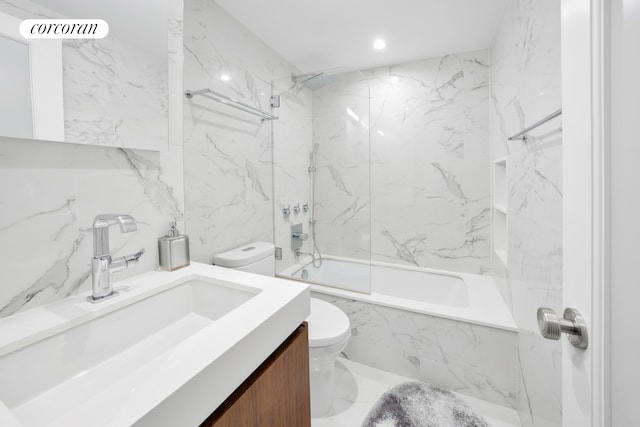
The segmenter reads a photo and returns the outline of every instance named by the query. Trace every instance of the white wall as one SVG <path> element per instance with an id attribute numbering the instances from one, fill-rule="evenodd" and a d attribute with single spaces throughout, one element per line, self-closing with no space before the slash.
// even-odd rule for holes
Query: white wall
<path id="1" fill-rule="evenodd" d="M 311 109 L 312 99 L 311 90 L 304 88 L 292 88 L 291 76 L 288 74 L 283 77 L 274 79 L 274 92 L 281 95 L 281 107 L 276 111 L 280 119 L 273 124 L 273 172 L 274 186 L 273 190 L 274 204 L 274 217 L 275 245 L 282 248 L 282 259 L 276 262 L 276 272 L 280 272 L 295 262 L 294 253 L 291 249 L 291 225 L 302 224 L 304 232 L 309 234 L 309 240 L 303 244 L 301 251 L 310 253 L 312 237 L 308 222 L 312 214 L 310 210 L 305 213 L 302 209 L 304 203 L 311 203 L 310 190 L 310 176 L 309 172 L 312 131 Z M 284 207 L 290 207 L 292 213 L 287 217 L 281 212 Z M 293 209 L 298 203 L 301 208 L 300 212 L 296 214 Z"/>
<path id="2" fill-rule="evenodd" d="M 90 261 L 92 254 L 91 220 L 99 213 L 112 212 L 128 213 L 138 220 L 139 231 L 123 235 L 114 229 L 111 233 L 113 255 L 133 253 L 142 247 L 147 250 L 139 266 L 116 274 L 116 280 L 157 268 L 157 238 L 166 234 L 169 221 L 177 218 L 180 230 L 189 232 L 193 259 L 210 262 L 212 254 L 255 239 L 272 241 L 274 231 L 272 173 L 283 174 L 297 190 L 295 200 L 302 199 L 308 185 L 306 167 L 310 138 L 310 114 L 306 109 L 305 97 L 310 98 L 308 91 L 290 92 L 290 74 L 296 71 L 280 57 L 235 22 L 225 20 L 223 12 L 211 4 L 212 37 L 199 45 L 209 56 L 200 57 L 211 65 L 200 81 L 195 77 L 199 64 L 193 54 L 194 40 L 186 40 L 185 80 L 188 84 L 208 86 L 212 79 L 208 73 L 228 64 L 230 72 L 240 70 L 236 88 L 261 100 L 263 109 L 272 91 L 281 91 L 284 106 L 277 112 L 284 118 L 273 128 L 251 117 L 250 122 L 236 111 L 220 110 L 222 114 L 204 111 L 196 117 L 191 109 L 185 109 L 185 141 L 187 158 L 183 169 L 183 103 L 186 107 L 182 85 L 182 3 L 170 2 L 172 12 L 169 21 L 169 98 L 162 101 L 169 106 L 169 144 L 159 151 L 152 151 L 0 138 L 0 238 L 7 243 L 0 248 L 0 317 L 90 289 Z M 191 37 L 200 29 L 197 23 L 199 2 L 189 2 L 184 6 Z M 276 162 L 282 166 L 273 171 L 272 131 L 290 145 Z M 142 124 L 144 131 L 137 136 L 144 141 L 154 140 L 160 130 L 167 139 L 167 128 L 156 126 L 150 121 Z M 283 230 L 276 240 L 285 248 L 289 237 L 288 222 L 284 221 L 277 226 Z M 185 178 L 191 218 L 186 231 L 184 224 L 184 185 Z M 276 199 L 278 204 L 293 203 L 288 195 Z M 260 70 L 253 76 L 243 74 L 247 70 Z M 131 108 L 136 108 L 136 97 L 130 97 Z M 216 54 L 218 49 L 227 53 L 224 57 Z M 109 74 L 107 62 L 102 71 Z M 96 92 L 99 102 L 106 101 Z M 260 95 L 260 88 L 264 88 L 265 96 Z M 204 222 L 198 223 L 199 213 Z"/>
<path id="3" fill-rule="evenodd" d="M 538 331 L 536 320 L 537 307 L 549 307 L 561 313 L 562 307 L 562 151 L 561 117 L 533 131 L 527 143 L 506 140 L 509 136 L 561 108 L 560 4 L 555 0 L 515 0 L 509 2 L 491 50 L 491 133 L 492 159 L 507 157 L 508 265 L 504 265 L 495 255 L 492 264 L 494 273 L 503 295 L 510 306 L 519 329 L 518 357 L 521 365 L 521 384 L 519 414 L 524 426 L 560 426 L 562 421 L 561 358 L 561 342 L 542 339 Z"/>
<path id="4" fill-rule="evenodd" d="M 69 142 L 104 146 L 151 150 L 165 150 L 168 144 L 167 122 L 168 112 L 167 94 L 168 80 L 166 55 L 159 56 L 131 43 L 126 34 L 119 33 L 114 27 L 106 38 L 97 40 L 65 40 L 62 44 L 64 115 L 64 141 Z M 19 19 L 63 16 L 28 0 L 9 0 L 0 4 L 0 10 Z M 157 7 L 165 7 L 164 1 Z M 8 134 L 0 130 L 0 135 Z M 179 0 L 170 0 L 170 4 Z"/>
<path id="5" fill-rule="evenodd" d="M 170 105 L 169 143 L 160 151 L 147 151 L 18 139 L 0 138 L 0 240 L 5 243 L 0 246 L 0 317 L 91 289 L 90 262 L 93 250 L 92 220 L 99 213 L 129 213 L 138 221 L 138 231 L 122 235 L 115 229 L 111 231 L 113 255 L 126 255 L 144 247 L 147 251 L 137 267 L 116 274 L 116 280 L 157 268 L 157 238 L 165 234 L 170 220 L 177 219 L 182 228 L 183 211 L 182 154 L 181 44 L 182 24 L 182 9 L 178 2 L 170 2 L 169 67 L 170 91 L 167 101 Z M 154 138 L 157 130 L 139 133 L 140 138 Z M 167 138 L 166 117 L 165 122 L 163 137 Z M 135 97 L 129 101 L 134 107 Z M 106 65 L 101 72 L 107 73 Z"/>
<path id="6" fill-rule="evenodd" d="M 366 260 L 371 259 L 371 189 L 370 138 L 370 92 L 367 80 L 360 71 L 332 76 L 324 86 L 313 91 L 313 142 L 318 144 L 318 150 L 314 208 L 317 225 L 316 237 L 320 251 L 325 255 L 331 255 Z"/>
<path id="7" fill-rule="evenodd" d="M 187 0 L 184 5 L 185 35 L 184 88 L 189 89 L 208 88 L 266 111 L 270 110 L 269 100 L 272 94 L 281 94 L 281 107 L 272 111 L 274 115 L 280 116 L 280 120 L 263 122 L 257 117 L 201 97 L 184 99 L 185 125 L 184 133 L 185 195 L 187 231 L 191 236 L 191 255 L 193 260 L 210 263 L 215 254 L 255 241 L 277 242 L 290 264 L 293 259 L 290 249 L 290 223 L 302 222 L 306 225 L 306 213 L 284 219 L 279 208 L 303 202 L 308 186 L 306 169 L 310 147 L 310 95 L 307 90 L 299 91 L 292 87 L 291 75 L 298 72 L 279 55 L 213 2 L 208 0 Z M 278 191 L 274 192 L 274 175 L 278 182 Z M 230 77 L 227 81 L 220 80 L 222 75 Z M 277 213 L 274 219 L 274 196 Z M 274 151 L 274 139 L 279 150 Z"/>
<path id="8" fill-rule="evenodd" d="M 640 207 L 640 200 L 638 159 L 640 159 L 640 144 L 637 127 L 640 116 L 640 82 L 638 78 L 640 72 L 640 0 L 613 0 L 611 4 L 611 67 L 611 124 L 612 128 L 611 145 L 611 297 L 611 425 L 615 427 L 638 425 L 638 412 L 640 368 L 638 361 L 640 350 L 640 334 L 633 320 L 637 315 L 640 292 L 637 275 L 640 252 L 638 248 L 640 233 L 638 226 L 638 211 Z"/>
<path id="9" fill-rule="evenodd" d="M 518 337 L 516 332 L 407 311 L 319 293 L 312 293 L 313 297 L 323 299 L 336 305 L 349 316 L 352 332 L 349 342 L 343 353 L 348 359 L 403 376 L 431 383 L 440 387 L 508 407 L 517 407 L 519 397 L 519 367 L 517 356 Z"/>
<path id="10" fill-rule="evenodd" d="M 487 50 L 453 54 L 372 70 L 367 76 L 371 92 L 371 168 L 372 260 L 479 274 L 487 273 L 490 269 L 489 197 L 490 193 L 489 147 L 489 85 L 490 71 Z"/>
<path id="11" fill-rule="evenodd" d="M 408 265 L 482 274 L 490 270 L 489 215 L 489 71 L 487 51 L 451 55 L 369 70 L 332 76 L 329 84 L 313 93 L 314 142 L 320 143 L 317 197 L 318 240 L 322 251 L 326 254 Z"/>

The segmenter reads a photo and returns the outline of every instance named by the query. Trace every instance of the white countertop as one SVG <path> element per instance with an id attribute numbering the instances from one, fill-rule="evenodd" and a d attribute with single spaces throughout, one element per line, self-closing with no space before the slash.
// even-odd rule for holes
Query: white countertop
<path id="1" fill-rule="evenodd" d="M 99 378 L 106 386 L 84 393 L 69 386 L 48 390 L 46 404 L 61 406 L 74 402 L 68 410 L 58 411 L 54 419 L 47 419 L 45 425 L 59 426 L 198 425 L 242 383 L 309 315 L 309 288 L 305 284 L 197 263 L 173 272 L 153 271 L 114 284 L 114 288 L 121 293 L 118 297 L 96 304 L 85 301 L 86 294 L 73 297 L 14 315 L 0 320 L 0 385 L 0 425 L 8 427 L 29 425 L 20 414 L 20 408 L 5 403 L 13 398 L 10 393 L 21 393 L 7 383 L 7 378 L 16 378 L 16 369 L 20 369 L 20 381 L 38 381 L 31 370 L 39 357 L 55 368 L 57 361 L 47 360 L 48 354 L 29 356 L 29 350 L 53 337 L 72 348 L 78 342 L 66 343 L 64 337 L 73 329 L 173 288 L 192 277 L 204 277 L 220 283 L 254 290 L 255 296 L 221 317 L 208 322 L 196 332 L 157 353 L 146 354 L 137 348 L 136 357 L 145 356 L 144 362 L 109 378 Z M 108 371 L 100 364 L 92 374 L 104 377 Z M 153 316 L 153 313 L 140 312 L 140 316 Z M 16 359 L 25 366 L 16 367 Z"/>

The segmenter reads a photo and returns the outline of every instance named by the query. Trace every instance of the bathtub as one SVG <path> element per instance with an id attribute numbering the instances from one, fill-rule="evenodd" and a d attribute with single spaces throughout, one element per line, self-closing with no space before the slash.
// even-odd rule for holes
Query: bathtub
<path id="1" fill-rule="evenodd" d="M 489 276 L 461 273 L 454 273 L 432 269 L 418 268 L 378 262 L 369 262 L 332 256 L 324 256 L 321 268 L 316 268 L 307 259 L 282 271 L 279 276 L 305 281 L 311 284 L 312 291 L 319 293 L 407 311 L 511 331 L 517 331 L 515 322 L 496 286 L 494 280 Z"/>
<path id="2" fill-rule="evenodd" d="M 509 407 L 519 405 L 520 375 L 518 352 L 518 332 L 514 321 L 492 278 L 487 276 L 451 272 L 326 256 L 320 269 L 316 268 L 307 260 L 286 269 L 279 276 L 301 281 L 304 273 L 312 291 L 312 296 L 334 304 L 347 314 L 351 323 L 351 339 L 342 354 L 348 359 L 389 372 L 438 385 L 443 388 Z"/>

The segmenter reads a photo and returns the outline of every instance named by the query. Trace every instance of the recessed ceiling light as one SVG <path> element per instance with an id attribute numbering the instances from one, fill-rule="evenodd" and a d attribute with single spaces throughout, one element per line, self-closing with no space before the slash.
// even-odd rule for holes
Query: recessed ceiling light
<path id="1" fill-rule="evenodd" d="M 398 76 L 392 76 L 390 80 L 393 85 L 395 85 L 399 84 L 400 80 Z"/>
<path id="2" fill-rule="evenodd" d="M 385 48 L 386 47 L 386 43 L 384 39 L 380 38 L 379 38 L 374 41 L 373 46 L 376 50 L 381 50 Z"/>
<path id="3" fill-rule="evenodd" d="M 230 80 L 230 76 L 227 74 L 223 74 L 220 76 L 220 80 L 224 81 L 225 82 L 229 81 Z"/>

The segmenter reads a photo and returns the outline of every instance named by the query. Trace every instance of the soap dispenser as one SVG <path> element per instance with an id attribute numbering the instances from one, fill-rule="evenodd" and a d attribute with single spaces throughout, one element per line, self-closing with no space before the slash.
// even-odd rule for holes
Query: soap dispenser
<path id="1" fill-rule="evenodd" d="M 158 238 L 159 264 L 161 268 L 168 271 L 172 271 L 190 265 L 189 243 L 188 236 L 179 234 L 176 224 L 176 222 L 170 222 L 169 235 Z"/>

